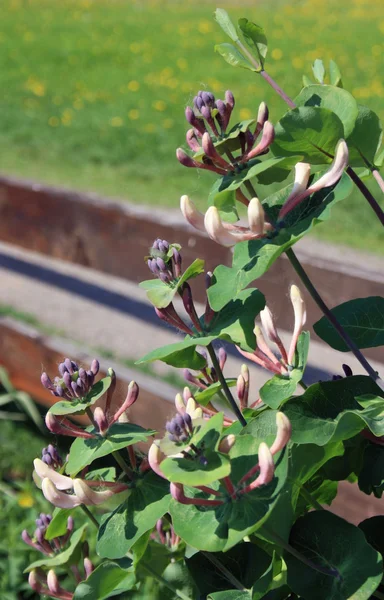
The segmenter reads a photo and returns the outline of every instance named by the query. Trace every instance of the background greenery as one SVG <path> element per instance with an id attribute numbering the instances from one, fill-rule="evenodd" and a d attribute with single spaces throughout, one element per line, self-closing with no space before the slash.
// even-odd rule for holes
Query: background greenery
<path id="1" fill-rule="evenodd" d="M 198 89 L 210 89 L 220 97 L 229 87 L 238 99 L 235 117 L 245 119 L 254 115 L 261 100 L 267 101 L 275 123 L 287 108 L 261 78 L 240 69 L 231 69 L 213 50 L 214 43 L 227 41 L 212 17 L 216 2 L 179 0 L 62 0 L 59 4 L 48 0 L 3 0 L 0 28 L 0 169 L 4 173 L 111 195 L 142 203 L 177 207 L 179 195 L 186 193 L 201 203 L 212 180 L 210 174 L 182 168 L 175 159 L 175 148 L 183 144 L 186 126 L 182 112 Z M 271 44 L 266 67 L 293 98 L 300 90 L 302 73 L 311 76 L 311 64 L 315 58 L 335 59 L 342 70 L 344 85 L 357 99 L 382 115 L 384 106 L 384 84 L 379 76 L 383 49 L 384 19 L 381 0 L 308 0 L 237 2 L 229 0 L 217 4 L 224 5 L 234 19 L 244 16 L 264 26 Z M 315 235 L 384 253 L 384 241 L 380 225 L 355 191 L 353 196 L 335 208 L 336 218 L 331 227 L 318 228 Z"/>

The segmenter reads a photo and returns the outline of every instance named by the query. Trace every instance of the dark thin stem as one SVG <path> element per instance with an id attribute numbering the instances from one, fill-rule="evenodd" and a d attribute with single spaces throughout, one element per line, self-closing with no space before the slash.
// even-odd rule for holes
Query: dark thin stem
<path id="1" fill-rule="evenodd" d="M 299 384 L 302 388 L 303 390 L 307 390 L 308 389 L 308 385 L 306 385 L 302 379 L 301 381 L 300 379 Z"/>
<path id="2" fill-rule="evenodd" d="M 113 451 L 112 454 L 114 458 L 120 467 L 123 471 L 129 478 L 130 479 L 132 479 L 132 472 L 128 465 L 118 451 Z"/>
<path id="3" fill-rule="evenodd" d="M 159 574 L 144 560 L 140 560 L 140 565 L 155 579 L 160 583 L 166 587 L 171 591 L 179 598 L 182 600 L 192 600 L 191 598 L 178 589 L 171 583 L 164 578 Z M 127 552 L 127 556 L 133 561 L 133 555 L 129 552 Z"/>
<path id="4" fill-rule="evenodd" d="M 291 248 L 286 251 L 287 256 L 296 272 L 305 286 L 312 298 L 328 320 L 336 330 L 368 374 L 383 391 L 384 389 L 384 384 L 378 374 L 366 359 L 357 346 L 327 306 L 313 285 L 298 259 Z"/>
<path id="5" fill-rule="evenodd" d="M 301 562 L 310 568 L 321 573 L 335 578 L 341 581 L 341 575 L 336 569 L 328 568 L 318 565 L 314 563 L 298 551 L 292 546 L 286 542 L 279 536 L 263 526 L 259 529 L 260 532 L 264 531 L 267 537 L 268 537 L 287 552 L 296 558 Z"/>
<path id="6" fill-rule="evenodd" d="M 305 500 L 316 510 L 325 510 L 321 505 L 304 487 L 305 486 L 299 486 L 299 489 L 300 493 Z"/>
<path id="7" fill-rule="evenodd" d="M 224 393 L 228 401 L 238 420 L 239 420 L 243 427 L 247 425 L 247 422 L 243 416 L 235 400 L 232 395 L 225 378 L 220 367 L 215 351 L 211 343 L 207 347 L 211 360 L 216 372 L 222 387 Z"/>
<path id="8" fill-rule="evenodd" d="M 384 225 L 384 212 L 364 183 L 358 176 L 350 166 L 345 170 L 353 182 L 364 196 L 379 219 L 382 225 Z"/>
<path id="9" fill-rule="evenodd" d="M 81 508 L 86 515 L 96 528 L 99 529 L 99 524 L 97 520 L 88 508 L 88 507 L 83 504 L 80 504 Z"/>
<path id="10" fill-rule="evenodd" d="M 213 564 L 236 589 L 243 591 L 247 590 L 241 583 L 222 563 L 214 556 L 208 552 L 202 551 L 201 553 Z"/>

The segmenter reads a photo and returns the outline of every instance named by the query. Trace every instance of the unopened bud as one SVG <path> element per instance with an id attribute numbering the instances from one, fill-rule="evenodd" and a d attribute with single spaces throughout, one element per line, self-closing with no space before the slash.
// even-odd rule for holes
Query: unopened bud
<path id="1" fill-rule="evenodd" d="M 160 477 L 165 478 L 165 477 L 160 468 L 160 464 L 163 458 L 162 454 L 158 446 L 154 441 L 150 447 L 148 454 L 148 461 L 150 466 L 155 473 Z"/>
<path id="2" fill-rule="evenodd" d="M 268 484 L 273 478 L 274 474 L 274 466 L 273 457 L 269 448 L 266 443 L 262 442 L 259 446 L 258 453 L 258 459 L 259 463 L 260 473 L 255 483 L 257 482 L 257 486 L 264 485 Z"/>
<path id="3" fill-rule="evenodd" d="M 292 430 L 292 427 L 290 421 L 286 415 L 281 412 L 277 412 L 276 417 L 277 432 L 276 437 L 270 449 L 271 454 L 273 455 L 282 450 L 286 445 L 290 439 Z"/>
<path id="4" fill-rule="evenodd" d="M 235 99 L 231 91 L 229 90 L 228 89 L 225 93 L 225 101 L 228 106 L 228 108 L 229 106 L 231 113 L 235 105 Z"/>
<path id="5" fill-rule="evenodd" d="M 43 587 L 39 581 L 37 577 L 37 575 L 36 570 L 32 570 L 29 574 L 28 581 L 29 584 L 32 589 L 38 593 L 42 591 Z"/>
<path id="6" fill-rule="evenodd" d="M 90 369 L 94 376 L 95 376 L 98 374 L 99 370 L 99 361 L 96 359 L 94 359 L 91 364 L 91 368 Z"/>
<path id="7" fill-rule="evenodd" d="M 93 413 L 93 418 L 99 430 L 99 433 L 103 436 L 105 436 L 108 430 L 109 426 L 108 421 L 104 412 L 102 408 L 100 407 L 96 407 Z"/>
<path id="8" fill-rule="evenodd" d="M 48 373 L 43 372 L 41 376 L 41 382 L 42 384 L 46 389 L 53 390 L 53 385 L 51 380 L 47 374 Z"/>
<path id="9" fill-rule="evenodd" d="M 187 195 L 183 195 L 180 199 L 180 205 L 181 211 L 185 219 L 195 228 L 200 231 L 205 232 L 204 219 L 204 215 L 198 211 L 194 204 Z"/>
<path id="10" fill-rule="evenodd" d="M 299 288 L 295 285 L 292 285 L 290 289 L 290 298 L 293 306 L 295 319 L 295 329 L 299 328 L 301 329 L 304 325 L 306 321 L 306 307 Z"/>
<path id="11" fill-rule="evenodd" d="M 179 162 L 184 166 L 190 168 L 195 168 L 197 165 L 193 159 L 183 150 L 179 147 L 176 151 L 176 157 Z"/>
<path id="12" fill-rule="evenodd" d="M 186 141 L 189 146 L 194 153 L 198 152 L 202 149 L 201 148 L 196 136 L 195 131 L 194 129 L 189 129 L 187 132 L 186 137 Z"/>
<path id="13" fill-rule="evenodd" d="M 268 148 L 274 141 L 275 133 L 273 125 L 268 121 L 264 123 L 262 136 L 260 141 L 254 149 L 249 152 L 246 158 L 249 160 L 265 152 Z"/>
<path id="14" fill-rule="evenodd" d="M 214 206 L 210 206 L 207 211 L 204 220 L 204 225 L 209 237 L 218 243 L 226 247 L 230 247 L 236 244 L 236 238 L 228 231 L 224 228 L 218 209 Z"/>
<path id="15" fill-rule="evenodd" d="M 139 395 L 139 387 L 135 381 L 131 381 L 128 387 L 127 395 L 125 400 L 121 406 L 117 411 L 113 417 L 112 422 L 116 422 L 122 414 L 126 412 L 136 401 Z"/>
<path id="16" fill-rule="evenodd" d="M 236 436 L 232 434 L 229 434 L 229 435 L 222 439 L 219 445 L 219 451 L 225 454 L 228 454 L 231 449 L 234 445 L 236 441 Z"/>
<path id="17" fill-rule="evenodd" d="M 271 313 L 270 309 L 266 306 L 260 313 L 261 322 L 265 333 L 270 341 L 275 343 L 279 343 L 280 339 L 275 324 L 272 313 Z"/>
<path id="18" fill-rule="evenodd" d="M 178 413 L 183 414 L 186 412 L 186 408 L 182 397 L 181 394 L 177 393 L 175 397 L 175 403 L 176 409 Z"/>
<path id="19" fill-rule="evenodd" d="M 251 231 L 261 236 L 264 232 L 265 215 L 263 207 L 259 199 L 255 197 L 250 200 L 248 207 L 248 217 L 249 227 Z"/>
<path id="20" fill-rule="evenodd" d="M 219 351 L 218 352 L 219 365 L 221 370 L 223 371 L 225 364 L 227 360 L 227 353 L 223 347 L 220 347 Z"/>
<path id="21" fill-rule="evenodd" d="M 94 569 L 94 567 L 91 561 L 88 557 L 85 557 L 83 562 L 84 570 L 86 578 L 88 578 L 93 571 Z"/>
<path id="22" fill-rule="evenodd" d="M 54 594 L 56 594 L 60 593 L 60 586 L 59 581 L 55 572 L 52 568 L 51 570 L 48 571 L 47 578 L 47 584 L 50 592 Z"/>

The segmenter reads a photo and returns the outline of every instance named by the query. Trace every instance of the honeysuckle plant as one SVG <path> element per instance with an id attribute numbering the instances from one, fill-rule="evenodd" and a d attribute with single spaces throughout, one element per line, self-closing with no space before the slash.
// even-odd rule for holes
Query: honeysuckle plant
<path id="1" fill-rule="evenodd" d="M 219 265 L 210 273 L 200 258 L 185 266 L 181 240 L 155 239 L 145 259 L 149 278 L 141 283 L 159 319 L 180 335 L 177 342 L 150 351 L 139 363 L 159 361 L 180 369 L 187 384 L 176 393 L 166 421 L 155 432 L 131 423 L 131 406 L 140 400 L 138 383 L 130 382 L 125 399 L 116 394 L 116 373 L 110 368 L 102 378 L 97 359 L 87 368 L 66 357 L 54 378 L 43 372 L 40 382 L 56 398 L 45 419 L 53 438 L 34 461 L 34 481 L 54 508 L 52 515 L 39 515 L 34 533 L 22 532 L 23 541 L 44 556 L 28 567 L 30 587 L 41 595 L 65 600 L 102 599 L 110 597 L 199 600 L 316 600 L 383 599 L 383 515 L 361 520 L 358 527 L 331 513 L 340 480 L 352 481 L 363 493 L 381 498 L 384 490 L 384 383 L 361 350 L 384 345 L 384 298 L 362 297 L 328 308 L 291 247 L 330 217 L 334 204 L 347 198 L 355 184 L 361 192 L 361 211 L 373 209 L 384 225 L 383 211 L 364 181 L 369 175 L 378 185 L 375 194 L 384 191 L 381 175 L 381 126 L 378 117 L 342 87 L 340 70 L 332 60 L 327 84 L 322 60 L 314 61 L 315 84 L 305 77 L 293 101 L 266 71 L 267 39 L 262 27 L 244 18 L 235 26 L 225 11 L 218 8 L 215 19 L 232 42 L 223 42 L 214 49 L 232 66 L 249 70 L 251 77 L 261 77 L 288 104 L 285 115 L 271 114 L 263 100 L 260 82 L 255 87 L 255 116 L 239 123 L 234 122 L 235 94 L 228 90 L 221 100 L 208 90 L 199 90 L 184 113 L 187 121 L 186 144 L 175 153 L 182 166 L 210 171 L 213 178 L 206 211 L 200 212 L 187 194 L 181 194 L 180 209 L 187 223 L 222 246 L 233 248 L 232 265 Z M 286 298 L 284 310 L 293 317 L 290 340 L 278 330 L 278 317 L 273 310 L 274 298 L 264 298 L 261 277 L 284 252 L 300 281 L 279 292 Z M 312 326 L 319 338 L 339 352 L 352 352 L 363 367 L 356 375 L 341 357 L 327 381 L 310 382 L 306 369 Z M 310 295 L 324 315 L 318 322 L 307 324 L 306 301 Z M 58 435 L 74 438 L 66 457 L 57 450 Z M 195 278 L 205 280 L 205 303 L 196 303 Z M 270 377 L 261 387 L 250 371 L 251 365 Z M 230 351 L 244 362 L 235 373 L 227 358 Z"/>

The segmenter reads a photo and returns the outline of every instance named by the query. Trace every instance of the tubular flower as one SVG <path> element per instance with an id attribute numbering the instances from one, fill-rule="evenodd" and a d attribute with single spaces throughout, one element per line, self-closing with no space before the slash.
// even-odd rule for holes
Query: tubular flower
<path id="1" fill-rule="evenodd" d="M 278 333 L 272 313 L 267 306 L 260 313 L 261 323 L 266 336 L 268 340 L 276 345 L 279 352 L 277 355 L 272 351 L 267 342 L 262 331 L 258 325 L 255 325 L 254 331 L 256 339 L 256 348 L 253 353 L 244 351 L 237 346 L 238 351 L 244 356 L 253 362 L 275 374 L 284 375 L 289 375 L 290 367 L 293 365 L 298 339 L 303 329 L 306 319 L 306 314 L 305 303 L 302 297 L 299 289 L 296 285 L 292 285 L 290 291 L 290 298 L 294 311 L 294 328 L 288 353 Z"/>
<path id="2" fill-rule="evenodd" d="M 337 144 L 333 161 L 328 170 L 316 181 L 307 188 L 310 170 L 310 166 L 305 163 L 298 163 L 295 168 L 295 180 L 292 192 L 288 197 L 281 209 L 279 213 L 279 220 L 283 219 L 286 215 L 305 199 L 312 194 L 326 187 L 329 187 L 338 182 L 342 175 L 344 170 L 348 165 L 349 155 L 348 148 L 345 140 L 341 139 Z"/>
<path id="3" fill-rule="evenodd" d="M 234 246 L 238 242 L 255 239 L 259 239 L 265 237 L 272 228 L 271 224 L 266 221 L 264 210 L 261 203 L 258 198 L 251 199 L 248 205 L 248 227 L 226 223 L 222 221 L 220 214 L 217 208 L 213 206 L 209 207 L 205 215 L 198 211 L 193 202 L 185 195 L 181 197 L 180 205 L 182 213 L 185 218 L 192 226 L 200 231 L 208 233 L 209 237 L 221 245 L 228 247 Z"/>

